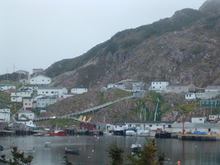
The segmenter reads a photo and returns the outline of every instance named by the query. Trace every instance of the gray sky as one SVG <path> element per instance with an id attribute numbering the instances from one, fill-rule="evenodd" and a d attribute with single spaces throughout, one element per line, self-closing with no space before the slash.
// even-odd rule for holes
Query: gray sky
<path id="1" fill-rule="evenodd" d="M 18 70 L 25 70 L 31 73 L 33 68 L 40 68 L 45 69 L 55 62 L 63 59 L 72 58 L 83 54 L 96 45 L 109 39 L 116 33 L 123 30 L 137 27 L 155 22 L 163 18 L 171 17 L 176 11 L 185 8 L 198 9 L 206 0 L 0 0 L 0 74 L 11 73 Z"/>

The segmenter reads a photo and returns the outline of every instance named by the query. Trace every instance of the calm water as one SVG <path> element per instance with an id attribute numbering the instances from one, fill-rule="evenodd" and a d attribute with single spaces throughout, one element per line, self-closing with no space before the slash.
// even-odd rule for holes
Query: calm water
<path id="1" fill-rule="evenodd" d="M 36 151 L 33 155 L 34 157 L 32 165 L 59 165 L 63 163 L 64 149 L 66 147 L 72 149 L 80 149 L 80 156 L 72 155 L 68 155 L 70 161 L 71 161 L 76 165 L 104 165 L 109 164 L 110 160 L 106 152 L 110 143 L 116 142 L 119 146 L 124 148 L 126 153 L 130 153 L 130 147 L 132 143 L 139 143 L 144 144 L 146 138 L 142 137 L 135 137 L 113 136 L 102 136 L 98 137 L 88 136 L 80 136 L 50 137 L 44 137 L 22 136 L 18 137 L 0 137 L 1 144 L 5 147 L 5 151 L 0 151 L 0 155 L 5 154 L 10 157 L 10 147 L 14 146 L 18 146 L 22 150 L 27 151 L 35 147 Z M 181 161 L 181 165 L 220 165 L 220 142 L 187 141 L 183 141 L 175 139 L 156 139 L 157 146 L 160 151 L 165 153 L 168 159 L 167 165 L 173 164 L 177 164 L 176 161 Z M 44 147 L 44 143 L 49 140 L 51 143 L 51 147 Z"/>

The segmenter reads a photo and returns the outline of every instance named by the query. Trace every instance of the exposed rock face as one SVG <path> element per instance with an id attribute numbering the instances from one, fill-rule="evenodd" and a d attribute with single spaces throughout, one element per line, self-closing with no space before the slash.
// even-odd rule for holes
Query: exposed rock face
<path id="1" fill-rule="evenodd" d="M 220 58 L 219 54 L 220 50 L 219 43 L 220 43 L 219 32 L 220 28 L 219 1 L 206 1 L 199 10 L 185 9 L 176 12 L 171 18 L 158 21 L 150 25 L 142 26 L 138 28 L 124 31 L 118 33 L 109 40 L 93 48 L 85 54 L 76 58 L 67 60 L 63 60 L 54 64 L 46 70 L 46 74 L 56 76 L 53 80 L 52 86 L 64 86 L 68 88 L 84 86 L 85 87 L 100 88 L 108 83 L 115 82 L 125 79 L 135 79 L 143 82 L 148 83 L 154 80 L 159 80 L 168 81 L 171 83 L 192 83 L 199 87 L 203 87 L 207 85 L 217 85 L 220 81 L 219 75 L 220 71 Z M 212 10 L 214 4 L 215 9 Z"/>
<path id="2" fill-rule="evenodd" d="M 83 87 L 99 89 L 109 83 L 114 83 L 126 79 L 134 79 L 148 84 L 152 81 L 167 81 L 171 83 L 178 83 L 185 84 L 192 83 L 199 87 L 205 87 L 209 85 L 219 85 L 220 81 L 220 17 L 220 2 L 217 0 L 209 0 L 201 6 L 200 10 L 185 9 L 178 11 L 170 18 L 164 19 L 149 25 L 142 26 L 138 28 L 123 31 L 116 34 L 109 40 L 96 46 L 83 55 L 73 59 L 65 60 L 60 61 L 54 64 L 46 70 L 45 74 L 49 76 L 52 75 L 54 78 L 51 86 L 63 86 L 69 89 L 73 87 Z M 143 119 L 144 108 L 140 108 L 138 113 L 135 111 L 137 106 L 132 100 L 127 100 L 112 108 L 107 108 L 97 113 L 93 118 L 94 121 L 104 121 L 113 122 L 119 119 Z M 59 109 L 57 113 L 72 112 L 77 104 L 83 105 L 76 110 L 82 110 L 97 104 L 97 100 L 98 94 L 93 93 L 91 98 L 80 98 L 86 100 L 86 104 L 80 99 L 75 101 L 68 99 L 62 102 L 62 106 L 54 108 L 51 106 L 48 110 L 52 112 L 55 109 Z M 161 119 L 167 121 L 180 120 L 182 114 L 179 111 L 175 106 L 176 102 L 180 102 L 176 98 L 171 95 L 163 98 L 166 103 L 160 108 L 164 113 Z M 151 115 L 155 105 L 151 102 L 144 102 L 149 111 L 149 115 Z M 186 119 L 193 115 L 203 115 L 208 113 L 206 112 L 202 113 L 195 110 L 193 113 L 190 112 Z M 167 111 L 167 106 L 175 105 Z M 68 104 L 71 104 L 69 108 Z"/>

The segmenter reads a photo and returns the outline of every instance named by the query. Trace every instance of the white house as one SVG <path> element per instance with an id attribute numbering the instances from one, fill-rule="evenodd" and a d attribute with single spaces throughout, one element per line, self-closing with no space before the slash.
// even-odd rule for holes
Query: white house
<path id="1" fill-rule="evenodd" d="M 51 97 L 47 96 L 46 97 L 42 97 L 37 99 L 37 108 L 43 108 L 52 104 L 56 103 L 57 99 L 55 96 L 49 96 Z"/>
<path id="2" fill-rule="evenodd" d="M 23 97 L 31 97 L 32 92 L 30 91 L 18 91 L 16 92 L 11 92 L 11 101 L 14 102 L 22 102 Z"/>
<path id="3" fill-rule="evenodd" d="M 28 110 L 25 110 L 18 113 L 18 120 L 33 120 L 35 118 L 35 114 L 32 112 Z"/>
<path id="4" fill-rule="evenodd" d="M 194 93 L 189 93 L 185 94 L 185 99 L 188 100 L 195 100 L 196 98 L 196 94 Z"/>
<path id="5" fill-rule="evenodd" d="M 10 122 L 10 109 L 7 107 L 2 107 L 4 106 L 0 107 L 0 121 L 3 122 Z"/>
<path id="6" fill-rule="evenodd" d="M 207 86 L 205 89 L 205 93 L 206 99 L 208 99 L 216 97 L 218 95 L 220 95 L 220 86 Z"/>
<path id="7" fill-rule="evenodd" d="M 159 130 L 157 129 L 164 130 L 169 129 L 173 126 L 171 125 L 175 122 L 161 121 L 140 121 L 142 122 L 138 121 L 125 121 L 123 122 L 117 123 L 114 128 L 114 131 L 120 131 L 131 128 L 143 129 L 147 129 L 149 128 L 151 130 Z"/>
<path id="8" fill-rule="evenodd" d="M 16 89 L 16 86 L 12 84 L 0 84 L 0 91 L 10 90 L 15 89 Z"/>
<path id="9" fill-rule="evenodd" d="M 192 117 L 191 119 L 191 123 L 205 123 L 206 121 L 206 117 Z"/>
<path id="10" fill-rule="evenodd" d="M 33 106 L 34 98 L 32 97 L 23 97 L 23 109 L 26 110 L 30 110 L 34 108 Z"/>
<path id="11" fill-rule="evenodd" d="M 55 96 L 59 97 L 58 96 L 63 94 L 67 94 L 68 92 L 67 88 L 63 87 L 39 87 L 38 90 L 38 95 L 49 96 Z"/>
<path id="12" fill-rule="evenodd" d="M 153 81 L 155 82 L 151 82 L 151 85 L 149 90 L 160 92 L 165 92 L 166 90 L 166 88 L 169 84 L 169 82 L 161 81 Z"/>
<path id="13" fill-rule="evenodd" d="M 76 94 L 81 94 L 89 91 L 88 90 L 87 88 L 72 88 L 71 91 L 71 93 Z"/>
<path id="14" fill-rule="evenodd" d="M 195 90 L 195 86 L 192 84 L 171 84 L 173 85 L 168 85 L 166 88 L 166 92 L 177 93 L 183 93 L 181 92 L 189 93 L 190 91 L 194 91 Z"/>
<path id="15" fill-rule="evenodd" d="M 40 75 L 30 78 L 30 84 L 31 84 L 34 85 L 32 84 L 39 85 L 46 85 L 50 84 L 52 79 L 48 77 L 41 75 Z"/>
<path id="16" fill-rule="evenodd" d="M 123 90 L 127 89 L 126 88 L 125 84 L 123 83 L 109 83 L 111 84 L 107 84 L 107 89 L 112 88 L 117 88 Z"/>
<path id="17" fill-rule="evenodd" d="M 144 89 L 145 85 L 145 84 L 141 82 L 134 82 L 136 83 L 132 83 L 132 92 L 138 92 L 146 90 Z"/>

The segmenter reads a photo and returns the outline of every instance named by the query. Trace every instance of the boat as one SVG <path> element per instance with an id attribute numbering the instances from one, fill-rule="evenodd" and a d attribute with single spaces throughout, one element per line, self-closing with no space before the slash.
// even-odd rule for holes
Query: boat
<path id="1" fill-rule="evenodd" d="M 150 136 L 150 132 L 148 127 L 147 129 L 142 128 L 141 129 L 137 129 L 137 136 Z"/>
<path id="2" fill-rule="evenodd" d="M 70 154 L 79 155 L 79 150 L 77 150 L 65 149 L 65 154 Z"/>
<path id="3" fill-rule="evenodd" d="M 66 134 L 66 132 L 62 130 L 56 130 L 53 132 L 48 133 L 51 135 L 49 136 L 65 136 Z"/>
<path id="4" fill-rule="evenodd" d="M 33 136 L 43 136 L 45 134 L 41 133 L 37 133 L 33 134 Z"/>
<path id="5" fill-rule="evenodd" d="M 50 147 L 51 146 L 51 142 L 45 142 L 44 146 L 46 147 Z"/>
<path id="6" fill-rule="evenodd" d="M 169 132 L 161 131 L 163 132 L 158 132 L 155 134 L 155 138 L 171 138 L 171 133 Z"/>
<path id="7" fill-rule="evenodd" d="M 141 148 L 141 144 L 132 144 L 131 147 L 132 152 L 137 153 L 138 153 Z"/>
<path id="8" fill-rule="evenodd" d="M 115 134 L 111 131 L 105 131 L 104 130 L 103 135 L 108 135 L 106 136 L 113 135 Z"/>

